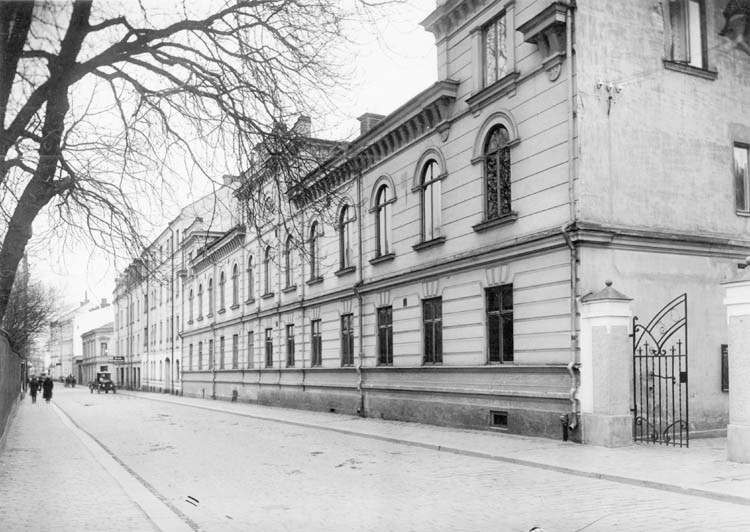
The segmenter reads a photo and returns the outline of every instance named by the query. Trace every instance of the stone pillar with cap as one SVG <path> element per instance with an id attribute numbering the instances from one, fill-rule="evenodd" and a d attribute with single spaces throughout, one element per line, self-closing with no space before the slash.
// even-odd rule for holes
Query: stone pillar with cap
<path id="1" fill-rule="evenodd" d="M 750 260 L 748 256 L 743 273 L 733 280 L 723 284 L 726 295 L 724 302 L 726 308 L 729 334 L 728 343 L 729 383 L 729 423 L 727 429 L 728 460 L 750 464 L 750 268 L 746 267 Z"/>
<path id="2" fill-rule="evenodd" d="M 632 343 L 629 335 L 632 325 L 631 299 L 613 288 L 612 281 L 607 280 L 603 289 L 581 297 L 581 331 L 580 344 L 581 366 L 580 370 L 581 380 L 579 395 L 581 406 L 582 443 L 613 447 L 627 445 L 632 442 L 632 421 L 630 393 L 632 374 Z"/>

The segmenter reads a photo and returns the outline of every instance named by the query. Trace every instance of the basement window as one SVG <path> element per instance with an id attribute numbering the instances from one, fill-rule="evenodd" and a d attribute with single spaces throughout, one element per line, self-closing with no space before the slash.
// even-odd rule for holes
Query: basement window
<path id="1" fill-rule="evenodd" d="M 490 423 L 491 427 L 502 428 L 507 428 L 508 420 L 508 413 L 504 411 L 490 411 Z"/>

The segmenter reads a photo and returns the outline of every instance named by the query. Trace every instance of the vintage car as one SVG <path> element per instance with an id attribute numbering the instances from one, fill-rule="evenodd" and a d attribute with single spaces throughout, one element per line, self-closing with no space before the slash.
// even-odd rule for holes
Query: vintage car
<path id="1" fill-rule="evenodd" d="M 91 381 L 89 384 L 90 391 L 92 394 L 96 390 L 98 394 L 102 391 L 109 394 L 109 390 L 116 394 L 116 388 L 114 383 L 111 379 L 111 374 L 108 372 L 98 372 L 94 381 Z"/>

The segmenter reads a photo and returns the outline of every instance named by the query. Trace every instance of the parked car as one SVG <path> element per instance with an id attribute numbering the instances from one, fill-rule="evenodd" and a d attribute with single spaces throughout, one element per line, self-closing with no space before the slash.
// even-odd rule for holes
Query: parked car
<path id="1" fill-rule="evenodd" d="M 111 390 L 113 394 L 116 393 L 116 388 L 114 383 L 111 379 L 111 374 L 108 372 L 98 372 L 94 381 L 89 382 L 90 393 L 91 391 L 92 395 L 95 389 L 99 394 L 103 391 L 108 394 Z"/>

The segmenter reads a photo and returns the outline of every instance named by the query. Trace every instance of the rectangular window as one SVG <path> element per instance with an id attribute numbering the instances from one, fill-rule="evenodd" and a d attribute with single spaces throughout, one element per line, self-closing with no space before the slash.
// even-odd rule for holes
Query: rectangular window
<path id="1" fill-rule="evenodd" d="M 734 166 L 733 164 L 734 173 L 735 207 L 738 212 L 750 213 L 750 146 L 735 144 L 734 149 Z"/>
<path id="2" fill-rule="evenodd" d="M 393 340 L 392 317 L 392 306 L 377 308 L 378 345 L 378 364 L 383 365 L 391 365 L 393 362 Z"/>
<path id="3" fill-rule="evenodd" d="M 502 78 L 507 74 L 508 60 L 508 55 L 506 47 L 506 24 L 505 13 L 484 27 L 482 32 L 483 38 L 483 58 L 484 74 L 483 85 L 487 87 Z"/>
<path id="4" fill-rule="evenodd" d="M 250 368 L 254 367 L 254 331 L 249 331 L 247 338 L 247 367 Z"/>
<path id="5" fill-rule="evenodd" d="M 210 370 L 214 369 L 214 343 L 213 339 L 210 339 L 208 345 L 208 369 Z"/>
<path id="6" fill-rule="evenodd" d="M 311 345 L 312 355 L 311 366 L 322 366 L 322 346 L 321 323 L 321 319 L 311 320 Z"/>
<path id="7" fill-rule="evenodd" d="M 426 364 L 437 364 L 442 363 L 442 298 L 423 299 L 424 362 Z"/>
<path id="8" fill-rule="evenodd" d="M 200 372 L 203 368 L 203 342 L 199 340 L 198 345 L 198 347 L 197 360 L 198 369 Z"/>
<path id="9" fill-rule="evenodd" d="M 729 391 L 729 376 L 728 353 L 728 344 L 721 344 L 721 389 L 724 393 Z"/>
<path id="10" fill-rule="evenodd" d="M 192 370 L 193 368 L 193 344 L 189 344 L 189 361 L 188 366 L 189 364 L 189 369 Z"/>
<path id="11" fill-rule="evenodd" d="M 220 339 L 219 362 L 219 369 L 224 369 L 225 367 L 225 337 L 221 335 Z"/>
<path id="12" fill-rule="evenodd" d="M 265 367 L 273 367 L 273 339 L 272 335 L 273 331 L 272 328 L 267 328 L 265 331 Z"/>
<path id="13" fill-rule="evenodd" d="M 350 366 L 354 364 L 354 342 L 353 319 L 353 314 L 345 314 L 341 316 L 341 358 L 343 366 Z"/>
<path id="14" fill-rule="evenodd" d="M 102 357 L 107 357 L 108 355 L 108 345 L 106 342 L 102 342 L 100 345 L 100 352 Z"/>
<path id="15" fill-rule="evenodd" d="M 232 337 L 232 368 L 236 370 L 239 366 L 239 335 L 235 333 Z"/>
<path id="16" fill-rule="evenodd" d="M 513 293 L 512 284 L 488 288 L 486 292 L 486 302 L 488 346 L 488 356 L 489 362 L 513 362 Z"/>
<path id="17" fill-rule="evenodd" d="M 286 367 L 293 367 L 295 364 L 295 351 L 294 328 L 294 324 L 289 324 L 286 328 Z"/>
<path id="18" fill-rule="evenodd" d="M 669 26 L 670 34 L 669 53 L 671 61 L 687 64 L 694 67 L 703 69 L 707 69 L 705 11 L 704 0 L 669 0 Z"/>

